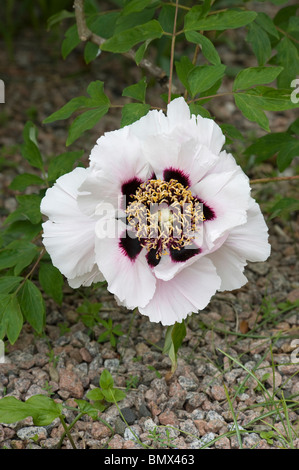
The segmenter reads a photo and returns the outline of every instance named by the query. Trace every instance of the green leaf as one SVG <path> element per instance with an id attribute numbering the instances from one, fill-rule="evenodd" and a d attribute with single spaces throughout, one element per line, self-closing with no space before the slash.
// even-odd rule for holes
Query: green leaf
<path id="1" fill-rule="evenodd" d="M 244 140 L 244 137 L 236 127 L 230 124 L 221 124 L 220 126 L 226 138 L 226 143 L 232 142 L 236 140 Z"/>
<path id="2" fill-rule="evenodd" d="M 48 168 L 48 181 L 54 181 L 64 174 L 71 172 L 76 161 L 80 159 L 83 156 L 84 152 L 83 150 L 81 151 L 77 151 L 67 152 L 63 153 L 52 159 L 50 161 Z"/>
<path id="3" fill-rule="evenodd" d="M 135 61 L 138 66 L 142 60 L 147 49 L 149 44 L 150 44 L 151 40 L 147 40 L 138 48 L 135 54 Z"/>
<path id="4" fill-rule="evenodd" d="M 125 88 L 123 91 L 122 96 L 130 97 L 137 100 L 143 102 L 141 103 L 145 103 L 145 96 L 147 85 L 145 76 L 143 79 L 138 82 L 138 83 Z"/>
<path id="5" fill-rule="evenodd" d="M 128 2 L 127 3 L 124 7 L 122 13 L 124 15 L 128 15 L 134 12 L 138 12 L 143 10 L 152 3 L 153 3 L 153 0 L 132 0 Z"/>
<path id="6" fill-rule="evenodd" d="M 73 121 L 69 129 L 68 137 L 66 142 L 66 146 L 70 145 L 82 135 L 85 131 L 90 129 L 94 127 L 104 115 L 108 112 L 109 108 L 109 104 L 105 104 L 107 105 L 100 106 L 94 109 L 89 110 L 84 112 Z"/>
<path id="7" fill-rule="evenodd" d="M 89 18 L 87 16 L 87 25 L 90 29 L 93 32 L 101 37 L 106 39 L 110 38 L 113 34 L 116 26 L 116 22 L 120 15 L 120 12 L 116 11 L 109 11 L 99 15 L 94 16 L 94 15 Z"/>
<path id="8" fill-rule="evenodd" d="M 212 14 L 204 18 L 197 18 L 196 15 L 188 17 L 188 21 L 185 24 L 184 31 L 190 31 L 195 30 L 200 31 L 233 29 L 241 27 L 246 25 L 252 22 L 256 17 L 258 13 L 251 11 L 247 11 L 228 10 L 216 14 Z"/>
<path id="9" fill-rule="evenodd" d="M 118 402 L 126 398 L 126 392 L 122 390 L 115 388 L 112 389 L 112 390 L 114 398 L 115 401 Z"/>
<path id="10" fill-rule="evenodd" d="M 274 204 L 270 210 L 271 215 L 269 218 L 270 220 L 278 216 L 280 216 L 284 214 L 288 214 L 294 211 L 298 211 L 299 209 L 299 200 L 292 198 L 287 197 L 285 198 L 281 198 L 278 202 Z"/>
<path id="11" fill-rule="evenodd" d="M 109 389 L 113 388 L 114 382 L 113 378 L 110 373 L 107 369 L 104 369 L 101 374 L 100 379 L 100 387 L 101 387 L 103 391 Z"/>
<path id="12" fill-rule="evenodd" d="M 299 74 L 299 56 L 297 48 L 289 38 L 284 37 L 280 42 L 276 48 L 277 50 L 276 62 L 284 68 L 282 72 L 279 76 L 277 81 L 279 88 L 289 88 L 293 79 Z"/>
<path id="13" fill-rule="evenodd" d="M 23 195 L 15 196 L 19 204 L 18 208 L 7 217 L 4 224 L 9 224 L 18 220 L 22 220 L 27 219 L 33 224 L 38 224 L 42 218 L 40 210 L 41 197 L 35 194 L 28 195 Z"/>
<path id="14" fill-rule="evenodd" d="M 129 125 L 138 120 L 142 117 L 147 114 L 150 109 L 150 105 L 141 103 L 128 103 L 122 108 L 122 112 L 121 127 L 123 127 L 127 125 Z"/>
<path id="15" fill-rule="evenodd" d="M 28 399 L 25 403 L 27 407 L 30 416 L 32 416 L 34 424 L 38 426 L 46 426 L 52 423 L 55 419 L 61 415 L 62 411 L 62 404 L 57 403 L 52 399 L 44 395 L 34 395 Z"/>
<path id="16" fill-rule="evenodd" d="M 41 200 L 41 196 L 34 194 L 31 194 L 27 195 L 22 195 L 16 196 L 16 198 L 19 204 L 19 209 L 18 209 L 24 217 L 28 219 L 32 224 L 36 224 L 40 222 L 42 217 L 41 218 L 40 206 Z"/>
<path id="17" fill-rule="evenodd" d="M 73 98 L 61 108 L 53 113 L 44 120 L 43 123 L 45 124 L 60 120 L 63 120 L 68 118 L 76 111 L 88 106 L 88 98 L 84 96 L 79 96 L 81 97 L 77 97 Z"/>
<path id="18" fill-rule="evenodd" d="M 18 337 L 21 331 L 23 324 L 23 318 L 19 304 L 17 299 L 14 294 L 6 294 L 0 295 L 0 338 L 3 339 L 5 335 L 6 335 L 10 343 L 14 344 Z M 1 419 L 0 417 L 0 422 L 2 422 Z"/>
<path id="19" fill-rule="evenodd" d="M 63 277 L 59 270 L 50 263 L 40 263 L 39 270 L 39 281 L 42 287 L 46 294 L 53 298 L 58 304 L 62 303 L 63 296 L 63 292 L 62 290 L 64 282 Z"/>
<path id="20" fill-rule="evenodd" d="M 43 169 L 43 164 L 41 154 L 38 147 L 37 142 L 37 130 L 32 122 L 28 121 L 24 127 L 23 134 L 24 144 L 21 145 L 21 151 L 22 155 L 30 164 L 32 166 L 41 170 Z"/>
<path id="21" fill-rule="evenodd" d="M 146 40 L 159 38 L 162 36 L 163 32 L 162 28 L 157 20 L 152 20 L 142 25 L 139 25 L 116 34 L 106 41 L 101 47 L 102 50 L 117 53 L 121 53 L 126 52 L 138 43 L 146 41 Z"/>
<path id="22" fill-rule="evenodd" d="M 38 334 L 42 333 L 45 322 L 45 306 L 43 298 L 39 290 L 31 280 L 27 279 L 21 288 L 18 294 L 19 303 L 20 303 L 21 310 L 25 318 L 35 330 Z"/>
<path id="23" fill-rule="evenodd" d="M 224 74 L 226 66 L 224 65 L 215 65 L 213 66 L 206 65 L 202 66 L 197 66 L 189 72 L 188 76 L 188 80 L 192 98 L 197 94 L 205 91 L 215 84 L 218 80 L 222 78 Z"/>
<path id="24" fill-rule="evenodd" d="M 233 87 L 233 91 L 241 89 L 245 89 L 253 86 L 258 85 L 270 83 L 276 79 L 283 69 L 282 67 L 266 67 L 260 66 L 262 67 L 252 67 L 241 70 L 237 75 Z"/>
<path id="25" fill-rule="evenodd" d="M 246 37 L 246 41 L 250 44 L 255 55 L 258 61 L 258 65 L 264 65 L 269 59 L 271 55 L 272 51 L 271 43 L 267 33 L 259 25 L 254 22 L 249 25 L 248 33 Z"/>
<path id="26" fill-rule="evenodd" d="M 95 420 L 98 418 L 98 410 L 92 405 L 84 400 L 76 399 L 75 400 L 75 401 L 78 405 L 81 413 L 84 413 L 91 417 L 94 421 Z M 88 394 L 87 392 L 87 394 L 86 397 Z"/>
<path id="27" fill-rule="evenodd" d="M 287 147 L 294 139 L 297 142 L 289 133 L 273 133 L 263 136 L 258 139 L 251 145 L 245 150 L 244 155 L 248 156 L 255 155 L 256 157 L 256 163 L 260 163 L 265 160 L 272 157 L 285 146 Z"/>
<path id="28" fill-rule="evenodd" d="M 0 422 L 2 423 L 9 424 L 20 421 L 28 417 L 28 410 L 26 407 L 25 403 L 12 396 L 4 397 L 4 398 L 0 399 Z"/>
<path id="29" fill-rule="evenodd" d="M 22 269 L 30 264 L 38 253 L 38 249 L 37 246 L 28 241 L 20 240 L 15 240 L 8 245 L 0 252 L 0 269 L 4 269 L 14 267 L 14 274 L 17 275 L 22 271 Z"/>
<path id="30" fill-rule="evenodd" d="M 54 14 L 47 19 L 47 29 L 49 30 L 56 24 L 61 22 L 65 19 L 69 18 L 73 18 L 75 17 L 75 13 L 74 12 L 70 12 L 64 9 L 65 10 L 58 11 L 60 12 Z"/>
<path id="31" fill-rule="evenodd" d="M 8 294 L 15 290 L 19 285 L 23 278 L 18 276 L 5 276 L 0 278 L 0 294 Z"/>
<path id="32" fill-rule="evenodd" d="M 172 363 L 172 371 L 176 370 L 177 360 L 177 353 L 186 335 L 186 328 L 184 320 L 180 323 L 176 322 L 175 324 L 168 327 L 166 333 L 165 337 L 165 341 L 163 350 L 163 354 L 168 354 L 169 357 Z"/>
<path id="33" fill-rule="evenodd" d="M 187 40 L 188 41 L 193 43 L 198 44 L 201 46 L 202 52 L 206 59 L 210 62 L 215 65 L 217 65 L 221 64 L 221 60 L 217 51 L 213 44 L 208 38 L 201 34 L 195 31 L 187 31 L 185 35 Z"/>
<path id="34" fill-rule="evenodd" d="M 234 94 L 235 103 L 245 117 L 249 120 L 258 123 L 262 128 L 268 132 L 270 132 L 269 121 L 262 109 L 256 107 L 253 99 L 249 95 L 238 93 Z"/>
<path id="35" fill-rule="evenodd" d="M 90 390 L 89 390 L 86 395 L 86 397 L 90 400 L 95 401 L 99 401 L 104 400 L 104 396 L 102 390 L 99 388 L 95 388 Z"/>
<path id="36" fill-rule="evenodd" d="M 283 145 L 278 154 L 277 159 L 277 165 L 280 172 L 282 172 L 287 168 L 289 167 L 293 159 L 294 158 L 299 156 L 299 139 L 295 139 Z"/>
<path id="37" fill-rule="evenodd" d="M 262 12 L 258 12 L 255 21 L 256 24 L 262 28 L 269 34 L 273 36 L 278 39 L 279 39 L 279 34 L 271 18 L 266 14 Z"/>
<path id="38" fill-rule="evenodd" d="M 78 35 L 77 26 L 78 25 L 74 24 L 65 32 L 65 38 L 62 43 L 61 50 L 62 56 L 65 60 L 68 55 L 69 55 L 71 51 L 77 47 L 80 43 L 80 39 Z"/>
<path id="39" fill-rule="evenodd" d="M 205 118 L 211 118 L 209 111 L 202 106 L 195 102 L 192 103 L 191 102 L 189 106 L 191 114 L 198 115 L 199 115 Z"/>
<path id="40" fill-rule="evenodd" d="M 180 60 L 181 61 L 175 61 L 176 72 L 178 76 L 179 79 L 184 86 L 187 90 L 191 96 L 191 92 L 188 80 L 188 76 L 189 74 L 195 67 L 191 61 L 187 56 L 182 56 Z"/>
<path id="41" fill-rule="evenodd" d="M 44 180 L 38 176 L 33 174 L 28 173 L 24 173 L 16 176 L 11 183 L 9 187 L 13 190 L 24 191 L 28 186 L 37 185 L 42 185 L 44 184 Z"/>
<path id="42" fill-rule="evenodd" d="M 89 41 L 88 41 L 85 46 L 84 51 L 84 59 L 86 63 L 87 64 L 88 64 L 94 60 L 95 60 L 98 55 L 99 51 L 100 51 L 99 46 Z"/>
<path id="43" fill-rule="evenodd" d="M 297 103 L 293 103 L 291 99 L 291 89 L 275 89 L 270 87 L 258 86 L 256 88 L 247 90 L 247 91 L 236 93 L 238 96 L 242 95 L 248 99 L 252 102 L 253 106 L 259 107 L 265 110 L 272 111 L 285 111 L 283 110 L 298 108 L 299 106 Z"/>

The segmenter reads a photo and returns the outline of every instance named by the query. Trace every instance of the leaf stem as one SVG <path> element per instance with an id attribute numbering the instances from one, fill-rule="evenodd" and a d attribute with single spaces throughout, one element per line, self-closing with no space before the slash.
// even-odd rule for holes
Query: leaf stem
<path id="1" fill-rule="evenodd" d="M 65 433 L 70 441 L 71 445 L 72 445 L 73 449 L 77 449 L 77 448 L 69 431 L 69 429 L 66 424 L 64 419 L 63 415 L 60 415 L 59 417 L 63 427 L 65 431 Z"/>
<path id="2" fill-rule="evenodd" d="M 177 23 L 178 7 L 179 7 L 178 0 L 176 0 L 174 21 L 172 38 L 171 45 L 170 65 L 169 85 L 168 94 L 168 103 L 170 103 L 171 99 L 172 82 L 173 76 L 174 53 L 175 48 L 176 30 Z"/>

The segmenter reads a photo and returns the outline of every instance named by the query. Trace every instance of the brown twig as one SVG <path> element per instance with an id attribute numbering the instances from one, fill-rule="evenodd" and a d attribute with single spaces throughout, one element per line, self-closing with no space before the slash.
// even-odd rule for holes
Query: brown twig
<path id="1" fill-rule="evenodd" d="M 294 175 L 296 176 L 275 177 L 263 178 L 250 180 L 250 184 L 254 184 L 271 182 L 286 181 L 299 179 L 299 175 Z"/>
<path id="2" fill-rule="evenodd" d="M 79 37 L 81 41 L 89 41 L 99 46 L 100 47 L 106 40 L 98 35 L 92 32 L 88 27 L 86 23 L 84 12 L 84 0 L 74 0 L 74 5 L 76 21 L 78 32 Z M 157 66 L 147 59 L 142 59 L 139 64 L 140 67 L 148 71 L 149 73 L 160 81 L 162 81 L 166 78 L 166 74 L 161 68 Z M 130 59 L 135 61 L 135 52 L 132 50 L 130 50 L 122 55 Z"/>
<path id="3" fill-rule="evenodd" d="M 174 51 L 175 47 L 176 31 L 177 20 L 178 10 L 178 0 L 176 0 L 175 13 L 174 21 L 172 38 L 171 45 L 170 65 L 169 85 L 168 98 L 168 102 L 169 104 L 171 100 L 172 84 L 173 71 L 174 57 Z"/>

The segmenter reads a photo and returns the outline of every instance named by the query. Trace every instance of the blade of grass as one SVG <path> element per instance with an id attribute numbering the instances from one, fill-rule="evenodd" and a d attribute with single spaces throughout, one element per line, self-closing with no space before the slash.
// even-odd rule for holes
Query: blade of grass
<path id="1" fill-rule="evenodd" d="M 239 427 L 237 421 L 237 420 L 232 403 L 230 399 L 228 391 L 226 386 L 223 384 L 225 392 L 226 397 L 228 402 L 229 407 L 232 414 L 233 419 L 235 427 L 235 429 L 239 445 L 240 449 L 242 449 L 242 441 Z"/>

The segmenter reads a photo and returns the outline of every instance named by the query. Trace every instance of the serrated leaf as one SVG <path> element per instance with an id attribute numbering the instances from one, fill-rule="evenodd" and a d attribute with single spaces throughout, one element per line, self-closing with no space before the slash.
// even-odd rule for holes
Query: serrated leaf
<path id="1" fill-rule="evenodd" d="M 269 121 L 262 109 L 256 107 L 254 102 L 250 96 L 244 94 L 236 93 L 234 95 L 235 103 L 245 117 L 249 120 L 258 123 L 262 128 L 268 132 L 270 132 Z"/>
<path id="2" fill-rule="evenodd" d="M 0 294 L 8 294 L 15 290 L 23 279 L 23 277 L 17 276 L 5 276 L 0 278 Z"/>
<path id="3" fill-rule="evenodd" d="M 21 331 L 23 324 L 23 318 L 19 304 L 15 294 L 4 294 L 0 296 L 0 338 L 3 339 L 5 335 L 6 335 L 10 343 L 14 344 L 18 337 Z"/>
<path id="4" fill-rule="evenodd" d="M 109 110 L 109 105 L 104 105 L 84 112 L 73 121 L 69 129 L 68 137 L 66 142 L 66 146 L 70 145 L 82 135 L 85 131 L 93 128 L 99 121 Z"/>
<path id="5" fill-rule="evenodd" d="M 21 288 L 18 294 L 19 303 L 23 314 L 25 318 L 35 330 L 38 334 L 42 333 L 45 322 L 45 306 L 43 298 L 40 291 L 33 282 L 27 279 Z"/>
<path id="6" fill-rule="evenodd" d="M 197 94 L 205 91 L 212 87 L 219 80 L 223 77 L 226 67 L 225 65 L 216 65 L 212 66 L 207 65 L 203 66 L 197 66 L 189 72 L 188 77 L 187 76 L 192 98 Z"/>
<path id="7" fill-rule="evenodd" d="M 54 181 L 64 174 L 71 172 L 76 161 L 80 159 L 83 156 L 84 152 L 83 150 L 81 151 L 65 152 L 50 160 L 48 171 L 48 181 Z"/>
<path id="8" fill-rule="evenodd" d="M 157 20 L 152 20 L 142 25 L 139 25 L 116 34 L 106 41 L 101 47 L 102 50 L 117 53 L 121 53 L 129 51 L 132 47 L 139 43 L 143 42 L 150 39 L 156 39 L 161 37 L 163 33 L 161 26 Z"/>
<path id="9" fill-rule="evenodd" d="M 130 97 L 137 100 L 142 102 L 143 104 L 145 101 L 145 96 L 147 85 L 145 76 L 143 79 L 138 82 L 138 83 L 125 88 L 122 93 L 122 96 Z"/>
<path id="10" fill-rule="evenodd" d="M 257 85 L 260 85 L 270 83 L 276 79 L 278 75 L 282 72 L 283 68 L 281 67 L 266 67 L 260 66 L 262 67 L 251 67 L 241 70 L 237 75 L 233 85 L 233 91 L 244 89 Z"/>
<path id="11" fill-rule="evenodd" d="M 193 43 L 198 44 L 201 46 L 202 52 L 206 59 L 210 62 L 215 65 L 217 65 L 221 64 L 221 60 L 217 51 L 212 42 L 206 37 L 198 32 L 194 31 L 187 31 L 185 35 L 187 40 L 188 41 Z"/>
<path id="12" fill-rule="evenodd" d="M 9 187 L 13 190 L 23 191 L 29 186 L 36 185 L 40 185 L 44 184 L 44 180 L 38 176 L 33 174 L 28 173 L 24 173 L 16 176 L 11 183 Z"/>
<path id="13" fill-rule="evenodd" d="M 122 112 L 121 127 L 131 124 L 147 114 L 150 109 L 150 105 L 141 103 L 128 103 L 122 108 Z"/>
<path id="14" fill-rule="evenodd" d="M 219 30 L 233 29 L 241 27 L 253 22 L 257 15 L 258 14 L 252 11 L 248 11 L 226 10 L 226 11 L 215 14 L 210 15 L 204 18 L 197 18 L 194 14 L 193 18 L 191 15 L 185 23 L 184 31 L 190 31 L 194 30 L 198 31 Z"/>
<path id="15" fill-rule="evenodd" d="M 50 263 L 40 263 L 39 270 L 39 281 L 42 287 L 46 294 L 53 298 L 58 304 L 61 304 L 63 297 L 63 292 L 62 290 L 64 282 L 63 277 L 59 270 Z"/>

